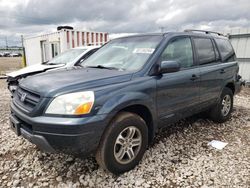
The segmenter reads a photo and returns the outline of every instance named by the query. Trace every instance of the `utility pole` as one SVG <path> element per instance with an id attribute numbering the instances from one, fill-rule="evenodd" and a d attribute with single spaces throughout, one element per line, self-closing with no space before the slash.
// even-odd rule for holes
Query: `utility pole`
<path id="1" fill-rule="evenodd" d="M 22 34 L 21 36 L 21 42 L 23 54 L 22 55 L 22 67 L 26 67 L 26 57 L 24 45 L 24 39 Z"/>
<path id="2" fill-rule="evenodd" d="M 21 35 L 21 42 L 22 48 L 24 48 L 23 37 L 23 35 Z"/>
<path id="3" fill-rule="evenodd" d="M 163 26 L 159 27 L 159 28 L 162 34 L 164 32 L 165 28 L 166 27 L 161 27 Z"/>
<path id="4" fill-rule="evenodd" d="M 5 39 L 6 45 L 6 50 L 8 50 L 8 40 L 6 35 Z"/>

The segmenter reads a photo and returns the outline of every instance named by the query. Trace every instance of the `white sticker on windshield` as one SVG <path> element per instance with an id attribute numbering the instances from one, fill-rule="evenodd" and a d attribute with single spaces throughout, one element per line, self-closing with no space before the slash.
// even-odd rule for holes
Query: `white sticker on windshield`
<path id="1" fill-rule="evenodd" d="M 155 49 L 151 48 L 135 48 L 133 51 L 133 53 L 137 53 L 148 54 L 152 54 L 153 53 Z"/>

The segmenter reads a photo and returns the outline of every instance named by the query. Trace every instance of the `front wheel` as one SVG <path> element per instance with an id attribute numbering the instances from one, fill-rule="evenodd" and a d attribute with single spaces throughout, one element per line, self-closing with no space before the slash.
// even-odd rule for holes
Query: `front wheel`
<path id="1" fill-rule="evenodd" d="M 134 168 L 139 162 L 142 158 L 147 148 L 148 142 L 148 130 L 145 121 L 139 116 L 133 113 L 125 112 L 120 112 L 116 117 L 111 123 L 108 128 L 105 132 L 102 138 L 96 155 L 96 159 L 99 165 L 105 169 L 115 174 L 120 174 L 124 172 L 128 171 Z"/>
<path id="2" fill-rule="evenodd" d="M 221 123 L 225 122 L 226 121 L 230 118 L 233 106 L 233 94 L 232 90 L 226 87 L 226 88 L 223 89 L 219 102 L 211 109 L 210 114 L 211 119 L 216 122 Z"/>

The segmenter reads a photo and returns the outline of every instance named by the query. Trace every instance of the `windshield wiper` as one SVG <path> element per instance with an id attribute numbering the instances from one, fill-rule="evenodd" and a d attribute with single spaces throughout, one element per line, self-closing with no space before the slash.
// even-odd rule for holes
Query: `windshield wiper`
<path id="1" fill-rule="evenodd" d="M 66 64 L 64 63 L 49 63 L 49 62 L 45 65 L 53 65 Z"/>
<path id="2" fill-rule="evenodd" d="M 57 65 L 57 63 L 46 63 L 46 65 Z"/>
<path id="3" fill-rule="evenodd" d="M 85 66 L 85 68 L 96 68 L 103 69 L 116 70 L 121 70 L 119 68 L 113 67 L 109 67 L 101 65 L 97 65 L 95 66 Z"/>
<path id="4" fill-rule="evenodd" d="M 50 61 L 44 61 L 46 62 L 42 62 L 42 64 L 46 64 Z"/>

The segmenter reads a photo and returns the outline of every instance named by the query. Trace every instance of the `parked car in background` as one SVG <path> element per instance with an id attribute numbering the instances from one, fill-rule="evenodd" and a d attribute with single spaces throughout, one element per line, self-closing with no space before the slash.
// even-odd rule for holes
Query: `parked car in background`
<path id="1" fill-rule="evenodd" d="M 9 57 L 18 57 L 18 54 L 11 52 L 9 55 Z"/>
<path id="2" fill-rule="evenodd" d="M 10 52 L 3 52 L 3 57 L 10 57 Z"/>
<path id="3" fill-rule="evenodd" d="M 12 93 L 15 91 L 20 80 L 28 76 L 34 75 L 43 72 L 54 69 L 65 68 L 66 68 L 78 65 L 81 62 L 87 58 L 100 48 L 100 46 L 90 46 L 86 47 L 79 47 L 71 49 L 61 54 L 60 54 L 51 60 L 43 64 L 38 64 L 29 66 L 13 72 L 7 74 L 7 78 L 8 88 L 11 92 Z"/>
<path id="4" fill-rule="evenodd" d="M 10 53 L 9 57 L 21 57 L 22 56 L 21 53 L 16 53 L 12 52 L 14 53 Z"/>
<path id="5" fill-rule="evenodd" d="M 238 74 L 239 68 L 235 58 L 235 53 L 228 39 L 220 34 L 213 34 L 207 31 L 201 33 L 189 32 L 172 32 L 164 34 L 149 34 L 126 37 L 112 40 L 83 62 L 79 68 L 68 70 L 60 70 L 53 72 L 47 72 L 24 79 L 20 83 L 11 103 L 11 113 L 10 117 L 12 130 L 19 136 L 21 135 L 42 149 L 49 152 L 58 152 L 90 154 L 95 154 L 98 164 L 105 169 L 115 174 L 119 174 L 132 169 L 139 163 L 155 135 L 160 129 L 181 119 L 200 112 L 206 111 L 210 118 L 217 122 L 224 122 L 229 119 L 233 108 L 233 96 L 240 91 L 241 85 Z"/>

